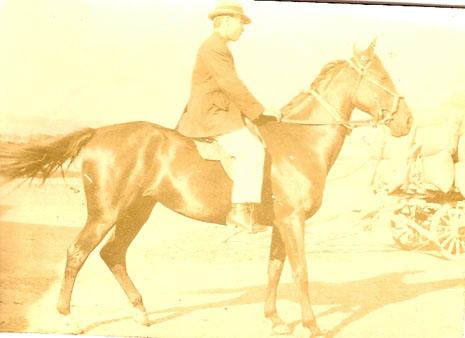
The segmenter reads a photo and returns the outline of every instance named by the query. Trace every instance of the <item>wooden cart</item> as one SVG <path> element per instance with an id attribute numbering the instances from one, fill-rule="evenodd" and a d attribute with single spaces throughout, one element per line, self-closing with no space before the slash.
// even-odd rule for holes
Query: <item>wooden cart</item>
<path id="1" fill-rule="evenodd" d="M 433 248 L 437 248 L 441 255 L 449 259 L 465 258 L 465 201 L 462 195 L 456 191 L 452 191 L 446 194 L 427 186 L 409 186 L 391 193 L 390 197 L 395 199 L 389 206 L 390 220 L 389 224 L 391 228 L 394 241 L 401 248 L 407 250 L 415 250 Z"/>

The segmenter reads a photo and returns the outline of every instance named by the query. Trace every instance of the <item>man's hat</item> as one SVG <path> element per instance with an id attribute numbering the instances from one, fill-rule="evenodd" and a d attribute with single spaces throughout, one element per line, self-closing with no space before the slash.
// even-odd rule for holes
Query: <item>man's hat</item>
<path id="1" fill-rule="evenodd" d="M 219 1 L 216 5 L 214 9 L 208 14 L 209 19 L 213 19 L 218 16 L 225 15 L 236 15 L 241 16 L 243 24 L 248 24 L 251 22 L 250 18 L 245 15 L 243 8 L 241 3 L 236 1 Z"/>

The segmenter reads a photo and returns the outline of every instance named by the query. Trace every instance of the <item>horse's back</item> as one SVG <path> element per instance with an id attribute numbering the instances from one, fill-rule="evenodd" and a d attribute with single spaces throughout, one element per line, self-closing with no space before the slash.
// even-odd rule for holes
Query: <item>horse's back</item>
<path id="1" fill-rule="evenodd" d="M 169 135 L 174 138 L 183 138 L 180 134 L 173 130 L 151 122 L 143 121 L 134 121 L 136 122 L 131 122 L 109 125 L 97 129 L 94 138 L 89 144 L 90 147 L 92 144 L 100 144 L 98 145 L 106 144 L 120 147 L 131 142 L 141 141 L 142 142 L 146 139 L 154 137 L 160 137 L 163 135 Z"/>
<path id="2" fill-rule="evenodd" d="M 188 143 L 179 133 L 164 127 L 148 122 L 130 122 L 101 127 L 97 129 L 93 137 L 86 146 L 82 154 L 82 171 L 86 188 L 95 194 L 104 192 L 108 197 L 119 201 L 123 200 L 122 196 L 139 196 L 143 194 L 144 187 L 151 186 L 157 178 L 163 171 L 164 162 L 173 148 L 189 148 Z"/>
<path id="3" fill-rule="evenodd" d="M 200 156 L 193 141 L 174 130 L 147 122 L 130 122 L 103 127 L 97 130 L 94 136 L 87 146 L 83 158 L 83 167 L 84 181 L 93 196 L 104 194 L 117 205 L 126 204 L 136 198 L 153 198 L 173 210 L 185 215 L 198 219 L 212 221 L 223 221 L 225 211 L 228 206 L 231 184 L 218 161 L 207 161 Z"/>

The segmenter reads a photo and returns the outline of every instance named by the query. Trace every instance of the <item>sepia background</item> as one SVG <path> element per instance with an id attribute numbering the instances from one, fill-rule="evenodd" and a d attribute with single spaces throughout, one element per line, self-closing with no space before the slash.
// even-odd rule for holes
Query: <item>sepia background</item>
<path id="1" fill-rule="evenodd" d="M 205 17 L 215 1 L 146 0 L 54 1 L 0 0 L 0 73 L 0 107 L 2 132 L 63 132 L 64 126 L 101 124 L 133 120 L 146 120 L 174 127 L 188 98 L 191 73 L 198 45 L 211 33 L 211 22 Z M 378 36 L 377 51 L 401 92 L 405 96 L 417 118 L 428 118 L 432 115 L 442 116 L 448 112 L 464 108 L 465 78 L 464 54 L 465 10 L 390 6 L 339 5 L 261 1 L 246 3 L 246 9 L 253 21 L 246 29 L 240 41 L 231 45 L 239 73 L 253 93 L 267 106 L 281 107 L 300 90 L 308 87 L 326 61 L 350 58 L 353 42 L 363 46 Z"/>
<path id="2" fill-rule="evenodd" d="M 6 141 L 24 141 L 65 133 L 84 127 L 97 127 L 114 123 L 143 120 L 174 128 L 188 99 L 191 73 L 199 44 L 211 34 L 211 23 L 206 17 L 216 1 L 144 0 L 0 0 L 0 139 Z M 328 61 L 351 58 L 354 44 L 362 48 L 377 37 L 377 54 L 409 105 L 418 125 L 428 126 L 463 120 L 465 109 L 465 10 L 390 6 L 339 5 L 262 1 L 244 1 L 246 13 L 253 19 L 238 42 L 229 44 L 240 76 L 264 106 L 279 108 L 308 86 Z M 312 300 L 319 323 L 336 337 L 441 337 L 454 338 L 463 336 L 465 264 L 443 260 L 434 252 L 405 252 L 394 246 L 389 229 L 382 224 L 372 224 L 369 232 L 362 226 L 360 212 L 372 202 L 371 179 L 384 134 L 382 129 L 363 128 L 352 133 L 330 175 L 323 205 L 306 229 Z M 217 225 L 191 221 L 158 206 L 129 251 L 130 273 L 143 296 L 154 325 L 144 328 L 131 321 L 129 304 L 97 254 L 92 254 L 77 280 L 72 309 L 88 334 L 169 337 L 267 337 L 270 329 L 261 314 L 270 234 L 248 237 Z M 67 247 L 85 221 L 85 200 L 76 166 L 64 180 L 55 177 L 42 187 L 37 184 L 16 188 L 15 184 L 1 186 L 0 205 L 0 331 L 62 333 L 65 329 L 54 311 Z M 284 317 L 298 333 L 299 307 L 290 271 L 286 267 L 278 301 Z M 367 117 L 356 111 L 355 118 Z"/>

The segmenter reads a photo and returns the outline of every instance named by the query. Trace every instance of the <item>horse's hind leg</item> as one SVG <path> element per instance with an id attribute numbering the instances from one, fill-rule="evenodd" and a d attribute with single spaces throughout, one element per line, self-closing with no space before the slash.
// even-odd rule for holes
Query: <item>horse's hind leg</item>
<path id="1" fill-rule="evenodd" d="M 58 302 L 57 309 L 60 314 L 64 315 L 69 319 L 68 315 L 70 314 L 70 303 L 73 289 L 76 277 L 82 266 L 91 252 L 97 246 L 112 227 L 115 221 L 115 217 L 89 217 L 85 226 L 78 235 L 72 245 L 70 245 L 67 251 L 67 257 L 65 271 Z M 74 326 L 72 328 L 73 331 L 79 331 L 78 326 L 71 322 L 67 324 Z"/>
<path id="2" fill-rule="evenodd" d="M 290 334 L 291 332 L 289 328 L 283 320 L 278 315 L 276 307 L 276 303 L 277 291 L 286 256 L 285 246 L 278 228 L 273 227 L 268 268 L 268 285 L 266 291 L 265 305 L 264 307 L 265 317 L 271 321 L 273 333 L 276 334 Z"/>
<path id="3" fill-rule="evenodd" d="M 126 267 L 126 253 L 129 246 L 147 220 L 155 204 L 154 200 L 150 198 L 144 198 L 134 205 L 118 219 L 112 235 L 102 249 L 100 255 L 113 274 L 116 279 L 126 294 L 130 302 L 137 312 L 135 319 L 142 324 L 149 325 L 145 307 L 141 295 L 128 275 Z"/>

